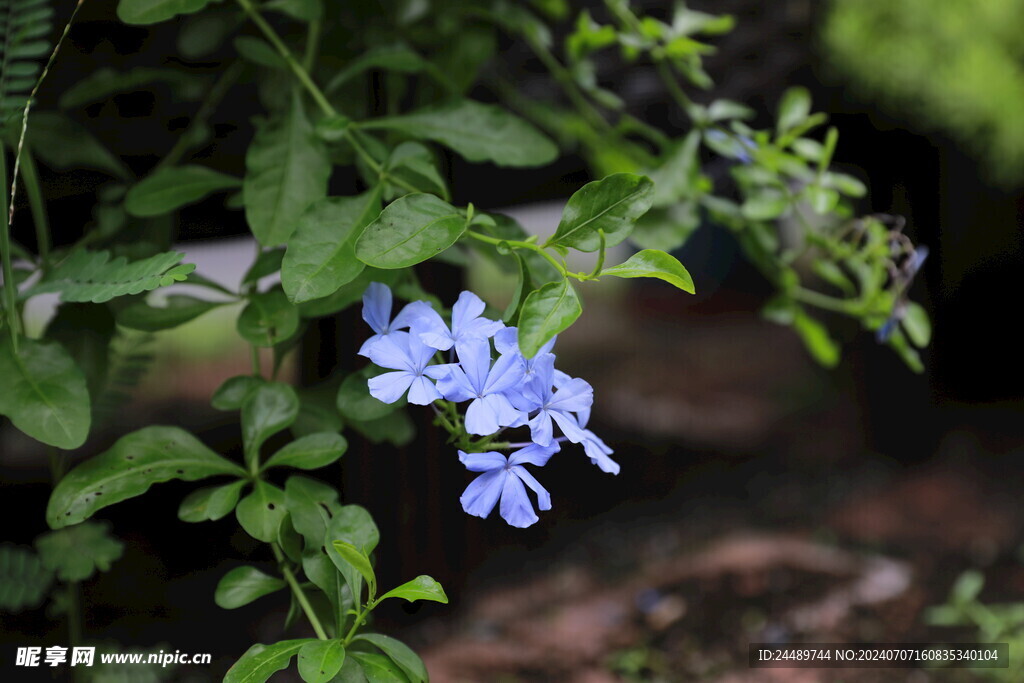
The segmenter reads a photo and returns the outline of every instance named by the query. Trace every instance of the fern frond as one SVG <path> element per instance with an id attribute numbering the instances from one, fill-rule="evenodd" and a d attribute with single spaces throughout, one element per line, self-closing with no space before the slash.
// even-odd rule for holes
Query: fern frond
<path id="1" fill-rule="evenodd" d="M 187 275 L 195 269 L 195 264 L 180 264 L 184 254 L 179 252 L 166 252 L 132 262 L 122 257 L 111 259 L 107 251 L 96 252 L 80 250 L 73 252 L 29 292 L 33 294 L 59 292 L 63 301 L 101 303 L 120 296 L 140 293 L 185 280 Z"/>
<path id="2" fill-rule="evenodd" d="M 41 71 L 41 60 L 53 49 L 49 37 L 53 30 L 53 19 L 54 11 L 49 0 L 0 0 L 0 33 L 3 37 L 0 47 L 0 127 L 20 115 Z"/>
<path id="3" fill-rule="evenodd" d="M 93 399 L 93 424 L 108 424 L 131 401 L 134 389 L 140 384 L 155 360 L 155 354 L 152 348 L 155 336 L 148 333 L 128 333 L 120 332 L 112 339 L 108 353 L 108 368 L 105 386 Z"/>
<path id="4" fill-rule="evenodd" d="M 38 606 L 45 596 L 52 582 L 52 573 L 44 568 L 38 555 L 30 548 L 7 543 L 0 544 L 0 612 L 15 613 Z"/>

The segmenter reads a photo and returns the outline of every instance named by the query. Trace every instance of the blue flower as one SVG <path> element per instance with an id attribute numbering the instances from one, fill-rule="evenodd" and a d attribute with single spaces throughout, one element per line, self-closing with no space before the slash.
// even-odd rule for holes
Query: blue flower
<path id="1" fill-rule="evenodd" d="M 532 441 L 545 447 L 554 441 L 553 422 L 557 423 L 563 434 L 572 442 L 579 443 L 583 440 L 584 436 L 573 413 L 579 411 L 584 411 L 588 414 L 593 401 L 593 388 L 583 379 L 569 379 L 556 388 L 554 364 L 555 357 L 551 353 L 539 358 L 534 366 L 534 376 L 530 382 L 523 385 L 520 392 L 511 396 L 513 405 L 525 412 L 537 411 L 529 420 Z"/>
<path id="2" fill-rule="evenodd" d="M 406 305 L 392 321 L 390 317 L 393 303 L 391 290 L 388 286 L 374 281 L 367 288 L 363 296 L 362 317 L 373 330 L 375 334 L 365 341 L 358 351 L 359 355 L 368 356 L 369 348 L 380 339 L 397 330 L 409 328 L 413 321 L 428 312 L 437 315 L 425 301 L 417 301 Z"/>
<path id="3" fill-rule="evenodd" d="M 502 354 L 495 363 L 491 366 L 491 349 L 489 340 L 476 338 L 459 342 L 455 348 L 460 363 L 434 367 L 444 368 L 444 374 L 439 376 L 438 388 L 447 400 L 458 402 L 471 401 L 466 411 L 465 426 L 468 433 L 478 435 L 489 435 L 497 432 L 500 427 L 518 426 L 524 423 L 524 415 L 511 404 L 505 393 L 522 382 L 523 368 L 521 359 L 514 354 Z"/>
<path id="4" fill-rule="evenodd" d="M 523 466 L 527 464 L 544 466 L 552 454 L 559 450 L 557 444 L 546 447 L 532 444 L 513 453 L 507 458 L 499 452 L 471 453 L 459 452 L 460 461 L 471 471 L 484 473 L 469 484 L 460 499 L 465 513 L 483 518 L 488 516 L 500 499 L 500 515 L 511 526 L 524 528 L 536 523 L 538 519 L 524 485 L 533 490 L 538 500 L 538 508 L 543 511 L 551 509 L 550 493 Z"/>
<path id="5" fill-rule="evenodd" d="M 426 344 L 438 350 L 447 350 L 462 341 L 473 339 L 488 339 L 505 326 L 501 321 L 494 321 L 481 316 L 485 308 L 485 303 L 476 295 L 468 291 L 462 291 L 452 310 L 452 325 L 450 330 L 438 313 L 432 309 L 421 311 L 422 315 L 415 320 L 412 326 L 413 333 L 418 335 Z"/>
<path id="6" fill-rule="evenodd" d="M 369 379 L 368 383 L 370 395 L 387 404 L 397 402 L 408 390 L 408 402 L 419 405 L 427 405 L 443 396 L 428 378 L 437 378 L 446 374 L 446 366 L 438 365 L 428 366 L 435 352 L 416 337 L 407 332 L 392 332 L 378 337 L 369 347 L 366 354 L 372 362 L 383 368 L 395 370 Z"/>

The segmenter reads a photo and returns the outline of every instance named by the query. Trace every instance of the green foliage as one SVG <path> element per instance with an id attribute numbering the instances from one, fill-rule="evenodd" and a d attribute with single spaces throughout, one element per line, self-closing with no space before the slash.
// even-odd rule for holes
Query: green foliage
<path id="1" fill-rule="evenodd" d="M 287 587 L 285 581 L 268 575 L 253 567 L 241 566 L 231 570 L 221 578 L 216 589 L 214 599 L 217 605 L 225 609 L 234 609 L 248 604 L 259 598 Z"/>
<path id="2" fill-rule="evenodd" d="M 344 647 L 340 642 L 336 641 L 316 641 L 305 644 L 298 652 L 298 670 L 303 680 L 307 683 L 329 683 L 341 669 L 344 663 L 346 653 Z"/>
<path id="3" fill-rule="evenodd" d="M 191 165 L 162 168 L 132 187 L 125 196 L 125 209 L 128 214 L 139 217 L 148 217 L 166 214 L 202 199 L 210 194 L 240 187 L 242 182 L 236 178 L 201 166 Z"/>
<path id="4" fill-rule="evenodd" d="M 646 249 L 638 252 L 621 264 L 602 270 L 602 275 L 610 275 L 622 278 L 636 278 L 641 277 L 661 279 L 691 294 L 695 292 L 692 278 L 684 266 L 674 257 L 662 251 L 651 249 Z"/>
<path id="5" fill-rule="evenodd" d="M 54 292 L 60 292 L 62 301 L 71 301 L 101 303 L 122 296 L 137 294 L 183 281 L 195 268 L 194 264 L 180 264 L 185 254 L 178 252 L 168 252 L 131 262 L 121 255 L 111 260 L 107 251 L 94 252 L 82 249 L 73 251 L 31 290 L 30 295 Z"/>
<path id="6" fill-rule="evenodd" d="M 457 208 L 430 194 L 410 194 L 397 200 L 385 208 L 376 219 L 367 226 L 356 242 L 355 255 L 367 265 L 385 269 L 407 268 L 437 255 L 455 243 L 467 227 L 468 220 Z"/>
<path id="7" fill-rule="evenodd" d="M 44 567 L 39 555 L 30 548 L 3 542 L 0 546 L 0 611 L 12 614 L 37 607 L 44 599 L 53 580 L 53 573 Z"/>
<path id="8" fill-rule="evenodd" d="M 648 178 L 631 174 L 619 173 L 588 184 L 570 197 L 555 234 L 548 240 L 548 244 L 575 248 L 581 251 L 590 252 L 601 250 L 603 245 L 614 246 L 627 238 L 637 220 L 651 207 L 653 186 Z"/>
<path id="9" fill-rule="evenodd" d="M 331 432 L 321 432 L 307 435 L 299 438 L 283 447 L 268 459 L 264 467 L 293 467 L 298 469 L 309 470 L 322 468 L 338 460 L 347 449 L 347 440 L 339 434 Z"/>
<path id="10" fill-rule="evenodd" d="M 59 580 L 67 582 L 88 580 L 97 571 L 108 571 L 112 563 L 122 556 L 125 544 L 109 534 L 109 525 L 104 522 L 89 521 L 49 532 L 36 539 L 35 544 L 44 568 L 54 573 Z"/>
<path id="11" fill-rule="evenodd" d="M 407 646 L 395 639 L 381 634 L 371 634 L 367 633 L 356 636 L 355 640 L 369 643 L 381 651 L 391 659 L 393 663 L 401 669 L 412 683 L 425 683 L 429 678 L 426 668 L 420 658 Z"/>
<path id="12" fill-rule="evenodd" d="M 388 598 L 403 598 L 410 602 L 425 600 L 447 603 L 448 599 L 440 584 L 431 577 L 422 575 L 389 591 L 380 597 L 381 601 Z"/>
<path id="13" fill-rule="evenodd" d="M 257 644 L 250 647 L 234 665 L 229 669 L 224 678 L 224 683 L 264 683 L 275 673 L 288 667 L 292 658 L 297 655 L 300 649 L 307 643 L 317 642 L 313 639 L 295 639 L 282 641 L 269 645 Z"/>
<path id="14" fill-rule="evenodd" d="M 152 24 L 170 19 L 180 14 L 186 14 L 198 11 L 213 1 L 211 0 L 120 0 L 117 10 L 118 18 L 129 24 Z"/>
<path id="15" fill-rule="evenodd" d="M 21 115 L 30 92 L 35 85 L 41 69 L 41 60 L 49 54 L 52 48 L 49 37 L 53 29 L 52 21 L 53 11 L 47 0 L 1 0 L 0 5 L 0 30 L 4 37 L 0 49 L 0 127 L 6 126 Z"/>
<path id="16" fill-rule="evenodd" d="M 518 341 L 520 349 L 527 358 L 532 358 L 544 344 L 557 334 L 571 325 L 582 314 L 582 305 L 574 289 L 567 279 L 549 283 L 530 293 L 526 299 L 518 319 Z"/>

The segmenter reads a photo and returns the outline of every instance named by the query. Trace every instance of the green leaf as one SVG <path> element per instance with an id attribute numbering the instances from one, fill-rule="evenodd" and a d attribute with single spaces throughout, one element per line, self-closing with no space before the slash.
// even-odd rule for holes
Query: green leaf
<path id="1" fill-rule="evenodd" d="M 354 640 L 361 640 L 369 643 L 381 650 L 403 671 L 412 683 L 427 683 L 429 676 L 425 666 L 419 656 L 410 648 L 403 643 L 393 638 L 380 634 L 361 634 L 356 636 Z"/>
<path id="2" fill-rule="evenodd" d="M 264 40 L 253 36 L 242 35 L 235 38 L 233 44 L 236 51 L 243 58 L 259 66 L 284 70 L 289 68 L 288 64 L 280 54 Z"/>
<path id="3" fill-rule="evenodd" d="M 369 283 L 376 282 L 393 286 L 407 275 L 405 271 L 395 269 L 387 270 L 367 267 L 351 282 L 342 286 L 334 293 L 326 297 L 302 303 L 299 307 L 301 317 L 308 318 L 331 315 L 347 308 L 353 304 L 360 301 Z"/>
<path id="4" fill-rule="evenodd" d="M 414 579 L 389 591 L 382 596 L 381 600 L 392 598 L 403 598 L 411 602 L 422 600 L 428 600 L 448 604 L 448 599 L 441 585 L 431 577 L 426 575 L 420 575 Z"/>
<path id="5" fill-rule="evenodd" d="M 237 520 L 244 530 L 252 537 L 266 543 L 270 543 L 278 540 L 278 530 L 284 518 L 288 513 L 285 503 L 285 493 L 279 488 L 263 481 L 255 481 L 254 490 L 240 501 L 235 510 Z"/>
<path id="6" fill-rule="evenodd" d="M 222 486 L 206 487 L 195 490 L 184 498 L 178 509 L 178 516 L 182 521 L 189 522 L 213 521 L 221 519 L 231 513 L 238 502 L 241 491 L 247 482 L 243 479 Z"/>
<path id="7" fill-rule="evenodd" d="M 653 184 L 651 206 L 661 208 L 673 205 L 683 199 L 689 198 L 697 194 L 700 175 L 700 167 L 698 155 L 701 137 L 699 130 L 694 130 L 669 150 L 660 166 L 650 171 L 648 175 Z"/>
<path id="8" fill-rule="evenodd" d="M 749 220 L 770 220 L 780 217 L 789 209 L 789 199 L 781 194 L 766 192 L 752 196 L 745 200 L 741 207 L 742 215 Z"/>
<path id="9" fill-rule="evenodd" d="M 415 142 L 403 142 L 391 152 L 384 165 L 383 170 L 389 180 L 388 199 L 406 194 L 408 191 L 390 180 L 399 180 L 422 191 L 434 194 L 447 201 L 449 197 L 447 184 L 440 174 L 432 153 L 427 147 Z"/>
<path id="10" fill-rule="evenodd" d="M 110 255 L 107 251 L 94 252 L 76 249 L 37 284 L 24 294 L 30 296 L 45 293 L 60 292 L 62 301 L 101 303 L 117 297 L 144 292 L 185 280 L 187 275 L 195 269 L 195 264 L 180 264 L 184 254 L 179 252 L 167 252 L 129 263 L 123 255 L 109 261 Z"/>
<path id="11" fill-rule="evenodd" d="M 380 187 L 354 197 L 339 197 L 322 199 L 310 206 L 299 219 L 295 233 L 288 241 L 288 247 L 281 269 L 281 278 L 284 291 L 292 302 L 299 303 L 327 296 L 353 280 L 363 271 L 365 264 L 356 258 L 355 245 L 363 229 L 381 213 Z"/>
<path id="12" fill-rule="evenodd" d="M 351 544 L 343 541 L 336 540 L 332 544 L 335 552 L 347 563 L 358 571 L 366 582 L 369 588 L 369 599 L 373 599 L 376 594 L 376 577 L 368 556 L 363 553 L 357 548 Z"/>
<path id="13" fill-rule="evenodd" d="M 908 302 L 905 314 L 901 322 L 903 328 L 911 342 L 916 346 L 920 348 L 924 348 L 929 344 L 931 337 L 931 324 L 927 313 L 923 307 L 914 302 Z"/>
<path id="14" fill-rule="evenodd" d="M 319 20 L 323 13 L 322 6 L 320 0 L 272 0 L 264 6 L 269 10 L 277 10 L 293 18 L 307 23 Z"/>
<path id="15" fill-rule="evenodd" d="M 50 51 L 52 44 L 49 39 L 53 28 L 54 9 L 38 0 L 8 0 L 2 4 L 3 26 L 2 63 L 0 67 L 0 125 L 9 124 L 11 129 L 20 128 L 20 119 L 41 71 L 41 61 Z"/>
<path id="16" fill-rule="evenodd" d="M 185 295 L 171 295 L 166 298 L 166 305 L 160 307 L 152 306 L 144 302 L 134 303 L 119 311 L 117 321 L 120 326 L 147 332 L 156 332 L 177 327 L 193 320 L 205 313 L 228 303 L 203 300 Z"/>
<path id="17" fill-rule="evenodd" d="M 240 566 L 231 570 L 220 579 L 215 591 L 214 600 L 217 605 L 224 609 L 234 609 L 248 604 L 264 596 L 286 587 L 286 582 L 282 579 L 271 576 L 251 566 Z"/>
<path id="18" fill-rule="evenodd" d="M 56 313 L 47 325 L 44 335 L 45 339 L 56 341 L 66 350 L 85 377 L 92 404 L 94 416 L 104 389 L 108 388 L 108 378 L 113 353 L 112 346 L 116 330 L 115 318 L 106 304 L 64 303 L 58 306 Z"/>
<path id="19" fill-rule="evenodd" d="M 15 614 L 24 610 L 37 607 L 47 594 L 53 580 L 52 572 L 44 568 L 38 555 L 30 548 L 9 543 L 0 543 L 0 610 L 8 614 Z"/>
<path id="20" fill-rule="evenodd" d="M 254 389 L 245 399 L 241 409 L 241 419 L 245 457 L 248 465 L 258 459 L 260 449 L 268 438 L 290 426 L 296 419 L 299 408 L 298 398 L 293 388 L 288 384 L 276 382 L 262 384 Z"/>
<path id="21" fill-rule="evenodd" d="M 60 107 L 64 109 L 77 109 L 98 101 L 102 101 L 121 93 L 129 93 L 148 89 L 155 84 L 169 85 L 176 100 L 194 100 L 200 98 L 204 90 L 204 79 L 198 78 L 193 74 L 182 70 L 166 68 L 136 67 L 127 71 L 119 71 L 108 67 L 96 69 L 77 81 L 62 93 L 60 99 Z"/>
<path id="22" fill-rule="evenodd" d="M 120 0 L 117 9 L 118 18 L 128 24 L 152 24 L 170 19 L 180 14 L 187 14 L 199 11 L 208 5 L 213 0 Z"/>
<path id="23" fill-rule="evenodd" d="M 794 329 L 801 338 L 808 351 L 817 362 L 826 367 L 835 367 L 840 359 L 840 351 L 839 347 L 829 334 L 827 329 L 822 323 L 808 315 L 801 309 L 795 309 L 792 325 Z"/>
<path id="24" fill-rule="evenodd" d="M 274 119 L 259 129 L 246 154 L 246 173 L 243 185 L 243 193 L 246 218 L 254 235 L 262 245 L 271 246 L 286 243 L 296 226 L 296 218 L 313 202 L 326 196 L 327 184 L 331 169 L 328 153 L 321 140 L 314 135 L 314 130 L 303 109 L 301 97 L 296 93 L 288 110 L 282 117 Z"/>
<path id="25" fill-rule="evenodd" d="M 582 311 L 582 305 L 575 291 L 566 278 L 558 281 L 549 283 L 530 293 L 525 302 L 519 318 L 518 333 L 518 341 L 521 352 L 528 358 L 532 358 L 545 343 L 557 334 L 568 327 L 578 318 Z"/>
<path id="26" fill-rule="evenodd" d="M 369 394 L 368 380 L 373 377 L 389 371 L 371 365 L 347 376 L 340 386 L 337 395 L 337 409 L 346 418 L 358 421 L 370 421 L 386 416 L 405 405 L 404 398 L 393 404 L 384 403 Z"/>
<path id="27" fill-rule="evenodd" d="M 242 183 L 238 178 L 198 165 L 186 165 L 178 167 L 161 168 L 132 187 L 125 196 L 125 209 L 131 215 L 138 217 L 150 217 L 172 212 L 186 205 L 194 203 L 213 193 L 240 187 Z"/>
<path id="28" fill-rule="evenodd" d="M 815 185 L 808 185 L 804 191 L 805 198 L 811 206 L 814 212 L 821 216 L 829 213 L 834 210 L 840 198 L 839 193 L 835 190 Z"/>
<path id="29" fill-rule="evenodd" d="M 383 45 L 375 45 L 360 55 L 348 62 L 345 67 L 335 74 L 324 89 L 328 93 L 332 92 L 360 74 L 372 69 L 379 69 L 403 73 L 416 73 L 428 66 L 428 62 L 404 43 L 395 43 Z"/>
<path id="30" fill-rule="evenodd" d="M 468 100 L 463 100 L 452 103 L 423 109 L 406 115 L 376 119 L 358 124 L 364 130 L 381 129 L 398 131 L 415 138 L 432 140 L 443 144 L 471 162 L 489 161 L 499 166 L 532 167 L 548 164 L 556 158 L 558 149 L 550 140 L 531 125 L 503 108 Z"/>
<path id="31" fill-rule="evenodd" d="M 224 411 L 239 410 L 250 393 L 263 384 L 264 379 L 250 375 L 242 375 L 229 378 L 215 391 L 211 400 L 211 404 L 215 409 Z"/>
<path id="32" fill-rule="evenodd" d="M 308 549 L 315 549 L 318 554 L 324 545 L 325 534 L 332 519 L 342 509 L 338 501 L 338 494 L 335 489 L 321 482 L 299 475 L 295 475 L 288 478 L 285 485 L 286 503 L 293 527 L 304 538 Z"/>
<path id="33" fill-rule="evenodd" d="M 604 231 L 606 246 L 610 247 L 618 244 L 628 237 L 636 221 L 651 208 L 654 184 L 647 177 L 626 173 L 617 173 L 600 180 L 589 183 L 571 196 L 564 210 L 558 228 L 546 244 L 570 247 L 589 252 L 600 250 L 601 243 L 598 231 Z"/>
<path id="34" fill-rule="evenodd" d="M 354 599 L 358 600 L 361 590 L 363 574 L 339 555 L 333 545 L 333 541 L 341 541 L 351 545 L 368 557 L 379 541 L 379 532 L 369 512 L 360 506 L 348 505 L 340 508 L 328 523 L 324 538 L 324 545 L 327 551 L 327 555 L 344 578 Z"/>
<path id="35" fill-rule="evenodd" d="M 225 674 L 223 683 L 264 683 L 275 673 L 288 667 L 291 660 L 306 643 L 315 642 L 315 639 L 306 638 L 283 641 L 269 645 L 255 644 L 246 651 Z"/>
<path id="36" fill-rule="evenodd" d="M 688 271 L 676 258 L 665 252 L 653 249 L 645 249 L 631 256 L 626 262 L 603 270 L 601 275 L 610 275 L 622 278 L 632 278 L 647 277 L 661 279 L 691 294 L 695 292 L 693 281 Z"/>
<path id="37" fill-rule="evenodd" d="M 30 124 L 26 130 L 26 147 L 45 164 L 51 168 L 60 170 L 84 168 L 101 171 L 121 179 L 127 179 L 133 177 L 121 160 L 94 138 L 88 130 L 73 120 L 58 112 L 33 111 Z"/>
<path id="38" fill-rule="evenodd" d="M 407 411 L 396 410 L 380 418 L 367 421 L 352 421 L 351 426 L 372 443 L 377 444 L 387 442 L 400 448 L 409 445 L 415 436 L 415 427 Z"/>
<path id="39" fill-rule="evenodd" d="M 348 445 L 346 439 L 339 434 L 331 432 L 322 432 L 308 435 L 300 438 L 283 447 L 267 460 L 264 469 L 277 466 L 284 466 L 307 470 L 317 469 L 328 465 L 336 461 L 345 453 Z"/>
<path id="40" fill-rule="evenodd" d="M 285 252 L 285 248 L 276 248 L 272 249 L 260 249 L 255 260 L 243 277 L 241 283 L 242 286 L 256 284 L 263 278 L 277 273 L 281 268 Z"/>
<path id="41" fill-rule="evenodd" d="M 236 325 L 239 335 L 251 344 L 262 347 L 272 347 L 288 339 L 298 331 L 300 320 L 298 310 L 289 300 L 281 289 L 274 289 L 267 292 L 251 295 L 249 302 L 240 314 Z"/>
<path id="42" fill-rule="evenodd" d="M 87 580 L 98 571 L 108 571 L 112 563 L 123 555 L 124 543 L 110 535 L 108 522 L 89 521 L 84 523 L 46 533 L 36 539 L 35 544 L 44 568 L 55 573 L 59 580 L 66 582 Z"/>
<path id="43" fill-rule="evenodd" d="M 4 387 L 0 394 L 0 414 L 8 417 L 15 426 L 30 437 L 49 445 L 65 449 L 74 449 L 82 445 L 87 437 L 91 421 L 91 403 L 85 377 L 64 348 L 56 342 L 41 342 L 24 338 L 20 339 L 17 354 L 13 350 L 9 334 L 0 336 L 0 375 Z"/>
<path id="44" fill-rule="evenodd" d="M 786 90 L 780 102 L 777 117 L 777 129 L 780 134 L 792 129 L 805 122 L 810 114 L 811 108 L 811 99 L 809 91 L 805 88 L 797 86 Z"/>
<path id="45" fill-rule="evenodd" d="M 188 432 L 176 427 L 150 426 L 123 436 L 107 451 L 80 464 L 65 475 L 54 489 L 47 508 L 47 522 L 56 529 L 83 521 L 103 507 L 143 494 L 152 484 L 175 479 L 192 481 L 218 475 L 247 476 L 242 468 L 216 454 Z"/>
<path id="46" fill-rule="evenodd" d="M 431 194 L 411 194 L 400 198 L 384 209 L 376 219 L 368 225 L 356 242 L 355 249 L 356 256 L 368 265 L 384 269 L 406 268 L 435 256 L 454 244 L 466 229 L 466 219 L 457 208 Z"/>
<path id="47" fill-rule="evenodd" d="M 409 679 L 401 669 L 386 656 L 373 653 L 353 651 L 350 656 L 358 662 L 368 683 L 409 683 Z M 350 679 L 343 679 L 347 682 Z"/>
<path id="48" fill-rule="evenodd" d="M 345 649 L 341 642 L 336 640 L 329 641 L 317 641 L 308 643 L 301 648 L 298 654 L 298 671 L 303 680 L 307 683 L 327 683 L 333 679 L 343 666 L 346 654 Z"/>

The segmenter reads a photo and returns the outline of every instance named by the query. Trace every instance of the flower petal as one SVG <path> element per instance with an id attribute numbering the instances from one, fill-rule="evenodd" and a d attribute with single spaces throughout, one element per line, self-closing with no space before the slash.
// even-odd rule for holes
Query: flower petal
<path id="1" fill-rule="evenodd" d="M 531 464 L 537 466 L 544 466 L 548 461 L 552 455 L 560 450 L 559 444 L 555 443 L 548 446 L 544 446 L 533 444 L 527 446 L 516 451 L 509 456 L 508 462 L 513 465 L 520 465 Z"/>
<path id="2" fill-rule="evenodd" d="M 536 523 L 539 519 L 534 510 L 522 481 L 519 477 L 502 471 L 505 477 L 501 494 L 500 514 L 505 521 L 513 527 L 524 528 Z"/>
<path id="3" fill-rule="evenodd" d="M 516 327 L 504 327 L 496 332 L 493 337 L 496 350 L 500 354 L 519 353 L 517 338 L 518 331 Z"/>
<path id="4" fill-rule="evenodd" d="M 502 454 L 494 451 L 479 453 L 468 453 L 458 450 L 460 462 L 464 464 L 468 470 L 476 472 L 483 472 L 505 467 L 508 461 L 506 457 Z"/>
<path id="5" fill-rule="evenodd" d="M 407 371 L 400 371 L 387 373 L 368 379 L 369 394 L 381 402 L 389 404 L 397 402 L 409 388 L 414 378 L 413 374 Z"/>
<path id="6" fill-rule="evenodd" d="M 438 350 L 448 350 L 453 346 L 454 340 L 446 324 L 437 311 L 431 308 L 424 309 L 420 308 L 418 312 L 418 316 L 412 321 L 411 328 L 412 333 L 417 336 L 427 345 Z"/>
<path id="7" fill-rule="evenodd" d="M 454 337 L 458 338 L 472 322 L 476 318 L 482 314 L 485 309 L 485 303 L 476 295 L 469 291 L 462 291 L 452 309 L 452 332 Z"/>
<path id="8" fill-rule="evenodd" d="M 461 365 L 468 379 L 470 386 L 479 394 L 483 393 L 491 365 L 490 343 L 486 340 L 470 339 L 461 341 L 456 344 L 456 351 Z"/>
<path id="9" fill-rule="evenodd" d="M 525 423 L 524 415 L 519 411 L 515 409 L 508 399 L 502 394 L 488 394 L 483 397 L 482 401 L 487 404 L 489 408 L 494 414 L 498 426 L 507 427 L 513 427 L 520 426 Z"/>
<path id="10" fill-rule="evenodd" d="M 552 418 L 558 425 L 562 432 L 568 439 L 574 443 L 580 443 L 585 437 L 583 430 L 580 429 L 574 417 L 569 413 L 556 410 L 549 410 L 548 412 Z"/>
<path id="11" fill-rule="evenodd" d="M 471 434 L 478 435 L 489 435 L 497 432 L 499 427 L 497 415 L 494 410 L 484 399 L 477 398 L 471 402 L 467 408 L 464 422 L 466 431 Z"/>
<path id="12" fill-rule="evenodd" d="M 515 387 L 522 381 L 524 374 L 524 366 L 520 354 L 506 354 L 499 357 L 490 370 L 487 376 L 483 389 L 485 393 L 497 393 L 506 391 Z"/>
<path id="13" fill-rule="evenodd" d="M 418 376 L 413 379 L 409 389 L 408 402 L 417 405 L 428 405 L 437 400 L 443 398 L 441 394 L 430 380 L 422 376 Z"/>
<path id="14" fill-rule="evenodd" d="M 388 286 L 378 282 L 371 282 L 363 294 L 363 302 L 362 317 L 377 334 L 386 334 L 388 330 L 392 305 L 392 293 Z"/>
<path id="15" fill-rule="evenodd" d="M 583 379 L 573 379 L 555 391 L 548 403 L 549 408 L 558 410 L 574 412 L 589 409 L 593 403 L 593 387 Z"/>
<path id="16" fill-rule="evenodd" d="M 389 326 L 389 330 L 398 330 L 410 328 L 414 322 L 432 313 L 437 315 L 430 305 L 430 304 L 424 301 L 414 301 L 406 305 L 396 316 Z"/>
<path id="17" fill-rule="evenodd" d="M 459 403 L 477 397 L 477 394 L 470 385 L 465 373 L 458 364 L 449 364 L 441 366 L 430 366 L 425 370 L 425 374 L 432 375 L 436 371 L 432 368 L 447 368 L 438 379 L 437 388 L 443 395 L 445 399 Z"/>
<path id="18" fill-rule="evenodd" d="M 469 484 L 460 498 L 460 501 L 465 512 L 471 515 L 486 518 L 494 508 L 502 494 L 504 482 L 507 476 L 506 471 L 502 468 L 489 471 L 482 474 Z"/>
<path id="19" fill-rule="evenodd" d="M 511 472 L 521 479 L 526 485 L 534 491 L 538 499 L 538 509 L 545 511 L 551 509 L 551 499 L 550 494 L 528 470 L 521 466 L 516 466 L 511 469 Z"/>
<path id="20" fill-rule="evenodd" d="M 408 332 L 396 332 L 390 334 L 380 335 L 366 350 L 366 356 L 375 364 L 383 368 L 399 370 L 413 370 L 412 361 L 409 357 L 409 351 L 407 342 Z"/>
<path id="21" fill-rule="evenodd" d="M 549 446 L 553 441 L 554 437 L 552 419 L 546 410 L 541 410 L 534 417 L 529 420 L 529 424 L 531 432 L 531 438 L 533 442 L 542 446 Z"/>

